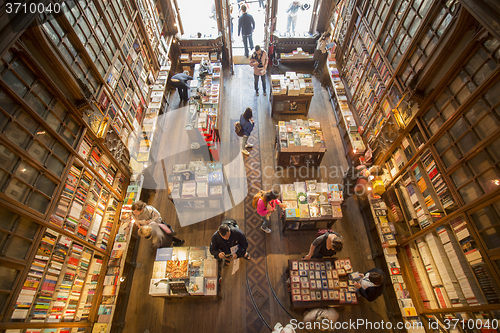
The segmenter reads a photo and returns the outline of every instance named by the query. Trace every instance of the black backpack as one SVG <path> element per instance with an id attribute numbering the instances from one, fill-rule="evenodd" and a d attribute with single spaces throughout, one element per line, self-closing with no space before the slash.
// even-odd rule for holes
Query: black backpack
<path id="1" fill-rule="evenodd" d="M 235 220 L 233 219 L 226 219 L 221 222 L 221 225 L 225 224 L 229 226 L 231 228 L 236 228 L 240 229 L 239 228 Z"/>

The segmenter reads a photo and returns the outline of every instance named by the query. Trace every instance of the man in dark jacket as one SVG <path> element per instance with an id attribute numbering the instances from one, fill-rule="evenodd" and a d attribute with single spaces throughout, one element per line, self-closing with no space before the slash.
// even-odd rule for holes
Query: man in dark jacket
<path id="1" fill-rule="evenodd" d="M 239 17 L 238 24 L 238 36 L 242 35 L 243 42 L 245 51 L 245 57 L 249 58 L 248 42 L 250 45 L 250 50 L 254 48 L 253 43 L 252 34 L 255 27 L 255 22 L 252 15 L 248 14 L 246 5 L 241 5 L 241 11 L 244 13 Z"/>
<path id="2" fill-rule="evenodd" d="M 357 282 L 354 283 L 354 287 L 357 288 L 358 293 L 369 301 L 371 302 L 383 294 L 383 291 L 385 283 L 385 275 L 382 270 L 377 268 L 373 268 L 364 274 L 362 278 Z"/>
<path id="3" fill-rule="evenodd" d="M 249 260 L 250 256 L 247 251 L 248 245 L 246 237 L 241 230 L 226 223 L 222 223 L 219 227 L 218 231 L 215 232 L 212 237 L 210 247 L 210 253 L 217 259 L 225 260 L 225 264 L 229 265 L 231 259 L 234 259 L 242 257 Z"/>
<path id="4" fill-rule="evenodd" d="M 193 80 L 193 77 L 189 76 L 189 72 L 187 70 L 182 73 L 179 73 L 172 76 L 170 80 L 170 84 L 178 89 L 180 100 L 188 101 L 188 91 L 190 87 L 187 83 L 189 80 Z"/>
<path id="5" fill-rule="evenodd" d="M 243 130 L 242 145 L 242 153 L 248 156 L 249 154 L 247 148 L 252 148 L 253 146 L 254 145 L 248 143 L 248 139 L 254 127 L 253 114 L 252 109 L 248 107 L 240 117 L 240 120 L 239 120 Z"/>

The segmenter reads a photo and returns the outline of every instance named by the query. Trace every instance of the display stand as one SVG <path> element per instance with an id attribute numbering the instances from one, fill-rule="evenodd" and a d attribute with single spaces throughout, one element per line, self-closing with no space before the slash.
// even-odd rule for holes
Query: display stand
<path id="1" fill-rule="evenodd" d="M 169 191 L 170 191 L 169 197 L 173 200 L 178 213 L 201 211 L 205 212 L 212 211 L 224 211 L 224 202 L 227 195 L 226 181 L 221 163 L 206 163 L 202 161 L 192 161 L 188 164 L 178 164 L 174 165 L 171 173 L 168 178 Z"/>
<path id="2" fill-rule="evenodd" d="M 309 110 L 310 103 L 313 96 L 299 96 L 277 95 L 271 94 L 270 100 L 272 107 L 272 112 L 271 116 L 273 117 L 277 114 L 296 115 L 307 115 Z"/>
<path id="3" fill-rule="evenodd" d="M 308 113 L 311 100 L 314 93 L 312 81 L 310 74 L 303 74 L 292 72 L 286 72 L 286 75 L 280 74 L 271 76 L 271 83 L 272 89 L 270 97 L 270 101 L 272 106 L 272 112 L 271 116 L 275 117 L 275 114 L 280 114 L 307 115 Z"/>
<path id="4" fill-rule="evenodd" d="M 290 280 L 289 287 L 292 307 L 296 309 L 301 308 L 316 308 L 345 305 L 351 305 L 358 304 L 356 290 L 354 286 L 354 280 L 349 279 L 348 274 L 353 272 L 352 266 L 349 258 L 342 259 L 338 259 L 292 260 L 288 260 L 288 269 Z"/>
<path id="5" fill-rule="evenodd" d="M 187 122 L 185 127 L 191 140 L 191 149 L 196 150 L 206 145 L 209 151 L 211 161 L 219 161 L 220 138 L 219 133 L 219 123 L 220 99 L 222 95 L 220 91 L 223 85 L 221 72 L 222 68 L 220 63 L 212 64 L 212 74 L 205 76 L 202 80 L 199 75 L 200 69 L 200 64 L 195 65 L 195 69 L 193 75 L 194 80 L 191 81 L 191 97 Z M 191 132 L 198 130 L 202 138 L 197 134 Z M 201 94 L 200 98 L 193 98 L 199 94 Z M 203 90 L 203 92 L 198 92 L 198 90 Z"/>
<path id="6" fill-rule="evenodd" d="M 298 119 L 287 122 L 280 121 L 276 128 L 276 151 L 277 165 L 282 167 L 309 166 L 319 166 L 326 151 L 326 147 L 322 131 L 319 122 L 314 122 L 311 118 L 308 122 Z"/>
<path id="7" fill-rule="evenodd" d="M 280 185 L 281 191 L 281 199 L 282 203 L 285 207 L 285 211 L 280 213 L 280 219 L 283 226 L 283 233 L 287 230 L 316 230 L 320 228 L 330 228 L 337 220 L 342 218 L 342 211 L 340 205 L 343 200 L 339 185 L 335 184 L 319 183 L 315 180 L 309 180 L 304 182 L 296 182 L 292 184 L 284 184 Z"/>
<path id="8" fill-rule="evenodd" d="M 174 298 L 185 297 L 200 298 L 214 296 L 219 296 L 220 284 L 219 286 L 221 268 L 218 260 L 214 259 L 207 246 L 193 247 L 160 248 L 157 250 L 150 284 L 149 295 L 154 296 L 160 296 Z"/>
<path id="9" fill-rule="evenodd" d="M 351 112 L 346 95 L 345 87 L 340 79 L 339 73 L 334 56 L 330 53 L 327 64 L 330 75 L 330 85 L 329 87 L 332 104 L 340 133 L 342 137 L 342 141 L 345 153 L 352 161 L 356 160 L 364 154 L 366 150 L 366 147 L 361 136 L 358 132 L 358 127 L 356 123 L 355 115 Z"/>

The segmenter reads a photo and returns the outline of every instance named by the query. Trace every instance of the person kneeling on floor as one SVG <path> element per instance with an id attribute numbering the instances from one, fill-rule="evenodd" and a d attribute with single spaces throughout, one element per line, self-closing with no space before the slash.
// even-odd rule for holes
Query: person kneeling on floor
<path id="1" fill-rule="evenodd" d="M 224 220 L 212 237 L 210 247 L 210 252 L 216 259 L 225 260 L 225 265 L 229 265 L 231 259 L 241 258 L 242 257 L 248 260 L 251 258 L 247 250 L 248 246 L 248 242 L 244 234 L 237 226 L 236 222 L 233 220 Z"/>

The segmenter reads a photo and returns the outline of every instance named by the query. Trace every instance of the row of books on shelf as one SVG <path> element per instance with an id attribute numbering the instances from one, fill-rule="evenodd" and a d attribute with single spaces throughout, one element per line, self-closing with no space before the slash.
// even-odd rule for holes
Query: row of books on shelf
<path id="1" fill-rule="evenodd" d="M 313 59 L 313 55 L 308 53 L 308 52 L 303 51 L 303 49 L 299 47 L 298 46 L 297 50 L 293 51 L 290 53 L 280 53 L 280 59 L 284 60 L 295 59 L 302 59 L 306 60 L 310 59 L 311 60 Z"/>
<path id="2" fill-rule="evenodd" d="M 456 206 L 454 201 L 451 196 L 450 192 L 446 183 L 438 170 L 435 162 L 430 151 L 426 151 L 420 158 L 426 170 L 428 176 L 441 203 L 442 207 L 445 209 L 451 209 Z"/>
<path id="3" fill-rule="evenodd" d="M 369 53 L 371 53 L 372 49 L 373 49 L 374 43 L 373 39 L 370 33 L 362 21 L 361 20 L 358 30 L 358 34 L 365 46 Z"/>
<path id="4" fill-rule="evenodd" d="M 466 260 L 470 266 L 485 297 L 487 302 L 491 304 L 500 302 L 500 291 L 492 278 L 492 274 L 489 271 L 477 246 L 468 229 L 467 223 L 460 217 L 449 223 L 458 241 L 458 245 L 464 254 Z M 477 296 L 479 302 L 481 300 Z M 486 304 L 481 302 L 480 304 Z"/>
<path id="5" fill-rule="evenodd" d="M 429 309 L 479 305 L 499 302 L 499 290 L 488 271 L 483 259 L 468 230 L 466 223 L 460 216 L 448 224 L 438 227 L 435 232 L 431 232 L 416 241 L 414 245 L 405 246 L 405 251 L 422 300 L 425 307 Z"/>
<path id="6" fill-rule="evenodd" d="M 325 262 L 303 261 L 290 261 L 290 290 L 293 302 L 302 301 L 333 301 L 342 304 L 357 304 L 357 298 L 356 289 L 354 285 L 355 280 L 347 278 L 349 274 L 353 273 L 353 269 L 349 258 L 345 258 Z"/>
<path id="7" fill-rule="evenodd" d="M 74 234 L 78 237 L 92 244 L 97 244 L 100 229 L 109 225 L 109 219 L 116 207 L 117 199 L 103 185 L 99 180 L 83 167 L 79 167 L 72 165 L 56 208 L 50 219 L 51 223 L 68 231 Z M 104 249 L 107 247 L 106 235 L 101 235 L 98 246 Z M 111 208 L 108 208 L 108 202 L 115 203 Z M 103 226 L 103 220 L 106 221 Z"/>
<path id="8" fill-rule="evenodd" d="M 170 194 L 173 199 L 205 198 L 214 196 L 219 197 L 223 195 L 224 187 L 223 167 L 221 163 L 206 163 L 203 161 L 192 161 L 188 164 L 177 164 L 173 166 L 172 172 L 168 179 L 168 183 Z"/>
<path id="9" fill-rule="evenodd" d="M 181 53 L 180 57 L 180 61 L 183 62 L 194 62 L 199 63 L 203 60 L 209 60 L 214 62 L 218 61 L 218 53 L 216 52 L 192 52 L 191 54 L 189 53 Z"/>
<path id="10" fill-rule="evenodd" d="M 357 132 L 358 128 L 356 121 L 353 114 L 350 110 L 347 99 L 344 86 L 340 79 L 339 73 L 334 59 L 329 59 L 329 67 L 333 85 L 334 93 L 338 104 L 341 117 L 345 125 L 347 132 Z"/>
<path id="11" fill-rule="evenodd" d="M 84 286 L 88 273 L 93 254 L 92 250 L 88 249 L 69 238 L 47 228 L 43 236 L 39 247 L 31 265 L 21 291 L 18 296 L 11 318 L 14 321 L 47 322 L 73 321 L 86 320 L 89 316 L 82 310 L 86 305 L 90 306 Z"/>
<path id="12" fill-rule="evenodd" d="M 170 64 L 161 67 L 155 82 L 152 86 L 151 97 L 148 103 L 148 107 L 144 115 L 142 123 L 142 127 L 140 130 L 140 134 L 135 145 L 136 160 L 141 163 L 149 160 L 151 145 L 153 141 L 156 130 L 157 119 L 164 100 L 166 85 L 169 73 Z"/>
<path id="13" fill-rule="evenodd" d="M 306 120 L 300 119 L 292 120 L 288 122 L 282 121 L 278 121 L 278 130 L 279 144 L 281 148 L 281 151 L 285 152 L 289 150 L 298 151 L 302 149 L 305 151 L 318 151 L 326 149 L 323 132 L 320 123 L 311 119 Z"/>
<path id="14" fill-rule="evenodd" d="M 377 68 L 379 74 L 381 79 L 386 86 L 391 78 L 391 74 L 388 67 L 385 63 L 378 50 L 376 50 L 374 54 L 373 61 L 374 66 Z"/>
<path id="15" fill-rule="evenodd" d="M 309 180 L 304 182 L 296 182 L 292 184 L 284 184 L 280 185 L 282 202 L 285 207 L 285 218 L 289 220 L 324 217 L 338 218 L 342 218 L 342 211 L 340 205 L 343 200 L 343 194 L 338 184 L 319 183 L 315 180 Z"/>
<path id="16" fill-rule="evenodd" d="M 410 296 L 408 289 L 401 272 L 401 268 L 397 256 L 397 251 L 395 247 L 397 244 L 395 237 L 397 233 L 394 223 L 389 221 L 387 215 L 387 206 L 383 199 L 379 196 L 374 194 L 369 196 L 369 201 L 372 213 L 373 219 L 375 223 L 377 231 L 381 241 L 384 255 L 389 271 L 389 277 L 394 289 L 403 318 L 407 321 L 420 321 L 413 302 Z"/>
<path id="17" fill-rule="evenodd" d="M 191 247 L 161 248 L 157 250 L 155 261 L 153 267 L 152 277 L 149 292 L 150 296 L 166 296 L 199 295 L 212 296 L 217 295 L 218 279 L 218 262 L 210 252 L 208 247 L 203 246 L 201 247 Z"/>
<path id="18" fill-rule="evenodd" d="M 201 100 L 202 104 L 206 104 L 211 105 L 219 103 L 220 93 L 220 82 L 219 78 L 216 78 L 212 75 L 207 75 L 203 80 L 201 86 L 203 91 L 205 92 Z"/>
<path id="19" fill-rule="evenodd" d="M 312 96 L 314 92 L 313 87 L 312 79 L 310 74 L 304 74 L 293 72 L 287 72 L 284 74 L 271 74 L 272 95 L 277 95 L 300 96 L 302 95 L 307 96 Z"/>

